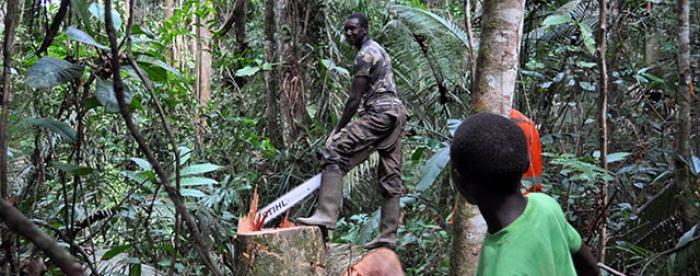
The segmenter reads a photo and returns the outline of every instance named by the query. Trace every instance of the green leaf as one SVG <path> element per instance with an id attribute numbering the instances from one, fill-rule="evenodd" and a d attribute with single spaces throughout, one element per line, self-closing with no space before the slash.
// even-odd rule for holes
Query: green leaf
<path id="1" fill-rule="evenodd" d="M 111 81 L 107 81 L 97 76 L 96 89 L 95 93 L 98 101 L 105 107 L 105 111 L 110 112 L 119 112 L 119 104 L 118 104 L 113 84 Z M 124 100 L 127 105 L 131 103 L 132 99 L 132 95 L 126 85 L 124 87 Z"/>
<path id="2" fill-rule="evenodd" d="M 84 108 L 86 112 L 87 111 L 101 105 L 95 96 L 87 98 L 84 104 Z"/>
<path id="3" fill-rule="evenodd" d="M 112 249 L 108 251 L 102 256 L 101 260 L 105 261 L 108 260 L 112 259 L 112 258 L 128 249 L 132 248 L 134 246 L 131 244 L 127 244 L 125 245 L 119 246 Z"/>
<path id="4" fill-rule="evenodd" d="M 141 65 L 146 65 L 150 67 L 155 67 L 160 68 L 172 73 L 176 76 L 182 81 L 184 82 L 185 81 L 183 77 L 180 72 L 163 61 L 154 57 L 146 55 L 139 55 L 136 59 L 137 63 Z"/>
<path id="5" fill-rule="evenodd" d="M 132 158 L 130 159 L 134 162 L 145 171 L 152 171 L 152 167 L 150 163 L 147 160 L 139 158 Z"/>
<path id="6" fill-rule="evenodd" d="M 700 173 L 700 158 L 696 157 L 698 156 L 694 156 L 692 157 L 692 161 L 693 165 L 691 167 L 692 171 L 695 175 L 699 175 Z"/>
<path id="7" fill-rule="evenodd" d="M 96 17 L 101 23 L 105 23 L 105 7 L 101 4 L 97 3 L 93 3 L 88 8 L 92 15 Z M 122 22 L 120 15 L 115 11 L 113 10 L 111 11 L 112 15 L 112 19 L 114 24 L 115 29 L 118 30 L 120 29 Z"/>
<path id="8" fill-rule="evenodd" d="M 141 263 L 136 263 L 138 264 L 132 264 L 130 268 L 129 275 L 130 276 L 140 276 L 142 275 L 141 268 Z"/>
<path id="9" fill-rule="evenodd" d="M 589 54 L 594 55 L 596 50 L 596 46 L 595 39 L 594 39 L 591 27 L 585 24 L 580 23 L 578 25 L 582 34 L 584 44 L 589 53 Z"/>
<path id="10" fill-rule="evenodd" d="M 51 166 L 55 167 L 56 169 L 76 175 L 80 176 L 84 176 L 89 174 L 93 172 L 93 169 L 73 164 L 69 164 L 53 161 L 54 162 L 50 162 Z"/>
<path id="11" fill-rule="evenodd" d="M 181 170 L 181 175 L 184 176 L 191 175 L 202 174 L 210 172 L 215 171 L 221 168 L 220 166 L 209 163 L 205 163 L 207 164 L 198 164 L 189 166 Z"/>
<path id="12" fill-rule="evenodd" d="M 630 154 L 631 153 L 625 152 L 618 152 L 616 153 L 608 154 L 606 159 L 608 164 L 625 160 Z"/>
<path id="13" fill-rule="evenodd" d="M 551 26 L 557 25 L 565 23 L 569 23 L 573 22 L 571 18 L 567 16 L 559 14 L 553 14 L 549 16 L 543 21 L 542 25 L 546 27 Z"/>
<path id="14" fill-rule="evenodd" d="M 143 34 L 152 39 L 159 39 L 159 37 L 149 30 L 139 25 L 134 25 L 132 29 L 132 34 L 135 35 Z"/>
<path id="15" fill-rule="evenodd" d="M 439 175 L 445 168 L 450 159 L 449 154 L 449 147 L 445 147 L 435 152 L 435 154 L 427 161 L 420 181 L 416 189 L 416 190 L 420 192 L 424 191 L 430 187 Z"/>
<path id="16" fill-rule="evenodd" d="M 67 123 L 57 121 L 52 118 L 45 117 L 43 118 L 34 118 L 30 120 L 30 123 L 35 126 L 42 127 L 50 130 L 60 135 L 64 139 L 69 140 L 67 141 L 73 142 L 76 140 L 77 134 L 75 130 L 70 127 Z"/>
<path id="17" fill-rule="evenodd" d="M 70 5 L 71 9 L 70 10 L 79 18 L 87 32 L 94 35 L 94 31 L 92 29 L 90 19 L 90 14 L 88 10 L 88 5 L 86 0 L 70 0 Z"/>
<path id="18" fill-rule="evenodd" d="M 258 72 L 260 69 L 259 67 L 255 66 L 245 66 L 245 67 L 240 69 L 235 72 L 235 76 L 238 77 L 246 77 L 251 76 Z"/>
<path id="19" fill-rule="evenodd" d="M 180 192 L 180 194 L 184 197 L 188 197 L 186 196 L 200 198 L 206 196 L 206 194 L 199 190 L 195 189 L 182 189 Z"/>
<path id="20" fill-rule="evenodd" d="M 108 50 L 109 48 L 97 42 L 93 37 L 86 33 L 70 25 L 67 29 L 66 34 L 68 37 L 74 40 L 85 44 L 92 45 L 96 47 L 101 49 Z"/>
<path id="21" fill-rule="evenodd" d="M 40 59 L 30 67 L 27 70 L 24 85 L 31 88 L 50 88 L 62 84 L 79 77 L 83 74 L 85 66 L 74 64 L 59 58 L 49 56 L 45 56 Z"/>
<path id="22" fill-rule="evenodd" d="M 180 184 L 182 187 L 203 185 L 216 184 L 219 182 L 215 180 L 210 178 L 202 177 L 187 177 L 182 179 L 181 178 Z"/>

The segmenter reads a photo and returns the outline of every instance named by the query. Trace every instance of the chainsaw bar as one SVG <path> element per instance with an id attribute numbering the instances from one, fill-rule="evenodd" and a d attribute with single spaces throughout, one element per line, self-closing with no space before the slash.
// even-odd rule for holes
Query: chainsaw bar
<path id="1" fill-rule="evenodd" d="M 303 183 L 282 196 L 258 211 L 255 218 L 264 218 L 263 224 L 265 224 L 284 213 L 293 206 L 311 194 L 320 187 L 322 174 L 317 174 Z"/>

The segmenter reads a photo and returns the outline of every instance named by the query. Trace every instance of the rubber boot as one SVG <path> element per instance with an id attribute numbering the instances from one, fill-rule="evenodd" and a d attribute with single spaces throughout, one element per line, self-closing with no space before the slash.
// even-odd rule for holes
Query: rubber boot
<path id="1" fill-rule="evenodd" d="M 399 204 L 400 197 L 393 197 L 384 200 L 381 207 L 381 214 L 380 233 L 375 239 L 364 245 L 365 250 L 371 250 L 380 247 L 385 247 L 394 250 L 396 249 L 396 234 L 399 226 L 400 206 L 400 202 Z"/>
<path id="2" fill-rule="evenodd" d="M 337 220 L 339 213 L 339 208 L 342 196 L 343 174 L 338 170 L 332 170 L 326 169 L 323 174 L 319 194 L 319 203 L 313 215 L 307 218 L 297 218 L 297 222 L 306 225 L 312 225 L 324 227 L 328 229 L 335 229 Z"/>

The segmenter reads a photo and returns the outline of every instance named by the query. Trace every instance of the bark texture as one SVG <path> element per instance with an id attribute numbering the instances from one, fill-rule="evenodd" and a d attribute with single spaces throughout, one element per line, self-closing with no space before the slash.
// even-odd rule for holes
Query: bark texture
<path id="1" fill-rule="evenodd" d="M 690 68 L 690 23 L 689 11 L 690 9 L 688 0 L 678 0 L 679 20 L 678 44 L 679 42 L 678 66 L 679 80 L 677 96 L 678 111 L 677 115 L 678 123 L 675 141 L 676 147 L 675 151 L 686 160 L 690 160 L 691 107 L 690 106 L 691 101 L 690 88 L 691 79 Z M 686 195 L 690 197 L 694 197 L 691 191 L 692 185 L 689 168 L 683 161 L 676 159 L 674 163 L 675 169 L 675 176 L 676 186 Z M 681 210 L 684 229 L 689 229 L 697 223 L 697 215 L 691 199 L 681 199 Z"/>
<path id="2" fill-rule="evenodd" d="M 601 152 L 600 165 L 604 170 L 608 170 L 607 153 L 607 143 L 608 139 L 607 124 L 607 118 L 608 82 L 606 58 L 607 43 L 607 9 L 606 0 L 599 0 L 599 21 L 598 44 L 597 48 L 598 54 L 598 64 L 599 74 L 598 87 L 599 97 L 598 101 L 599 105 L 600 150 Z M 597 258 L 602 264 L 605 260 L 605 251 L 607 240 L 607 215 L 605 206 L 607 206 L 608 198 L 607 192 L 608 188 L 608 183 L 605 179 L 600 190 L 600 201 L 601 223 L 599 227 L 599 244 Z"/>
<path id="3" fill-rule="evenodd" d="M 519 64 L 519 54 L 524 14 L 525 0 L 497 0 L 495 1 L 484 1 L 483 7 L 482 31 L 480 37 L 480 46 L 476 63 L 476 76 L 472 85 L 473 93 L 471 109 L 476 112 L 489 112 L 507 117 L 509 116 L 514 97 L 516 80 Z M 453 236 L 453 246 L 450 259 L 450 270 L 449 275 L 474 275 L 478 262 L 478 257 L 472 252 L 479 252 L 485 229 L 480 232 L 476 218 L 478 214 L 477 208 L 468 204 L 463 198 L 459 197 L 455 217 Z"/>
<path id="4" fill-rule="evenodd" d="M 278 119 L 279 115 L 278 88 L 278 80 L 275 76 L 279 74 L 276 66 L 271 70 L 265 72 L 265 86 L 267 93 L 266 100 L 267 104 L 265 112 L 267 121 L 267 131 L 271 145 L 278 149 L 282 149 L 283 144 L 280 127 Z M 265 56 L 266 62 L 272 64 L 276 61 L 277 55 L 277 49 L 275 41 L 276 23 L 275 17 L 276 13 L 276 6 L 277 0 L 265 0 L 265 18 L 264 22 L 265 44 Z"/>
<path id="5" fill-rule="evenodd" d="M 477 268 L 481 246 L 487 229 L 484 219 L 479 213 L 477 207 L 467 203 L 463 197 L 458 196 L 457 201 L 457 206 L 455 214 L 455 219 L 453 225 L 453 240 L 451 253 L 449 274 L 450 276 L 467 275 L 475 275 Z"/>
<path id="6" fill-rule="evenodd" d="M 326 250 L 321 230 L 317 227 L 296 227 L 281 229 L 265 229 L 261 231 L 238 234 L 235 243 L 235 275 L 257 276 L 280 275 L 325 275 Z"/>
<path id="7" fill-rule="evenodd" d="M 508 116 L 512 105 L 519 62 L 519 48 L 522 36 L 522 27 L 524 15 L 524 0 L 500 0 L 484 2 L 483 7 L 484 11 L 483 16 L 480 46 L 478 53 L 476 79 L 474 85 L 475 93 L 472 104 L 476 111 L 487 111 Z"/>

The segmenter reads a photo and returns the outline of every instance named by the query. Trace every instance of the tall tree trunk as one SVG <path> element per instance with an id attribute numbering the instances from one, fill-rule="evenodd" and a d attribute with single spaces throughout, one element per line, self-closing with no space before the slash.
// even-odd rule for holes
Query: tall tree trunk
<path id="1" fill-rule="evenodd" d="M 278 81 L 277 77 L 278 71 L 276 66 L 271 70 L 265 72 L 265 86 L 267 93 L 266 119 L 267 123 L 267 133 L 272 146 L 280 150 L 283 146 L 281 133 L 278 119 L 279 117 L 278 86 Z M 275 62 L 276 56 L 276 45 L 275 40 L 276 22 L 275 18 L 276 12 L 276 6 L 277 0 L 265 0 L 264 30 L 265 38 L 265 58 L 266 62 L 271 64 Z"/>
<path id="2" fill-rule="evenodd" d="M 690 160 L 690 134 L 691 124 L 690 105 L 691 101 L 690 92 L 690 84 L 691 80 L 690 67 L 690 38 L 689 11 L 690 9 L 688 0 L 678 0 L 679 20 L 679 29 L 678 38 L 679 54 L 677 59 L 679 80 L 677 100 L 678 108 L 678 123 L 675 141 L 676 147 L 675 151 L 686 160 Z M 697 218 L 693 204 L 690 200 L 693 196 L 691 192 L 692 186 L 689 168 L 683 161 L 676 159 L 674 163 L 675 169 L 675 177 L 676 185 L 686 197 L 681 200 L 681 208 L 683 225 L 685 229 L 689 229 L 697 222 Z"/>
<path id="3" fill-rule="evenodd" d="M 168 43 L 166 50 L 169 53 L 167 62 L 170 65 L 177 68 L 178 64 L 178 58 L 176 55 L 176 47 L 175 40 L 173 37 L 172 44 Z M 174 14 L 175 3 L 174 0 L 165 0 L 163 8 L 164 17 L 164 21 L 169 21 Z"/>
<path id="4" fill-rule="evenodd" d="M 301 136 L 303 129 L 301 125 L 306 119 L 307 116 L 305 108 L 304 95 L 304 84 L 301 72 L 300 43 L 301 45 L 299 22 L 300 17 L 298 0 L 281 0 L 278 4 L 279 10 L 278 15 L 280 19 L 277 31 L 280 63 L 282 66 L 280 70 L 280 98 L 281 112 L 284 132 L 283 137 L 285 145 L 291 145 Z"/>
<path id="5" fill-rule="evenodd" d="M 599 97 L 598 101 L 599 105 L 599 122 L 601 134 L 600 139 L 600 165 L 604 170 L 608 170 L 607 159 L 607 104 L 608 81 L 606 60 L 607 20 L 607 11 L 606 0 L 599 0 L 599 22 L 598 45 L 597 49 L 599 57 L 598 58 L 599 76 L 598 87 Z M 605 258 L 605 251 L 607 240 L 607 222 L 606 208 L 608 199 L 607 196 L 608 185 L 607 180 L 602 180 L 604 181 L 600 190 L 600 218 L 601 223 L 599 227 L 599 244 L 597 257 L 599 262 L 604 262 Z"/>
<path id="6" fill-rule="evenodd" d="M 197 32 L 197 36 L 199 37 L 196 57 L 197 55 L 199 61 L 197 64 L 198 84 L 198 94 L 199 104 L 202 106 L 206 106 L 211 97 L 211 74 L 212 60 L 211 49 L 212 33 L 209 28 L 209 24 L 214 18 L 214 12 L 207 12 L 205 18 L 197 17 L 199 25 Z M 212 1 L 205 1 L 199 9 L 208 9 L 212 10 Z"/>
<path id="7" fill-rule="evenodd" d="M 520 44 L 522 36 L 522 27 L 524 15 L 525 0 L 496 0 L 494 1 L 486 1 L 482 4 L 484 10 L 480 43 L 476 65 L 477 71 L 473 86 L 472 110 L 479 112 L 489 112 L 508 117 L 512 106 L 518 68 Z M 474 235 L 474 229 L 466 222 L 470 220 L 469 216 L 478 214 L 476 207 L 468 204 L 463 200 L 459 200 L 457 209 L 464 210 L 456 213 L 453 237 L 453 245 L 450 262 L 451 263 L 449 275 L 474 275 L 477 259 L 469 255 L 480 250 L 466 238 L 470 235 Z M 482 236 L 485 232 L 477 234 Z"/>
<path id="8" fill-rule="evenodd" d="M 2 53 L 3 58 L 2 81 L 2 90 L 0 93 L 1 98 L 0 125 L 0 200 L 3 202 L 7 199 L 10 193 L 9 172 L 8 142 L 9 138 L 9 111 L 11 107 L 13 97 L 11 73 L 12 57 L 14 50 L 14 46 L 15 30 L 17 25 L 18 7 L 18 0 L 8 0 L 7 4 L 7 8 L 4 20 L 4 33 Z M 0 252 L 10 261 L 14 254 L 12 236 L 10 232 L 3 229 L 0 234 L 0 242 L 3 246 Z M 3 266 L 2 275 L 10 275 L 10 268 L 14 262 L 9 262 L 8 265 Z M 14 208 L 12 207 L 0 207 L 1 208 Z M 5 215 L 2 219 L 5 220 Z"/>

